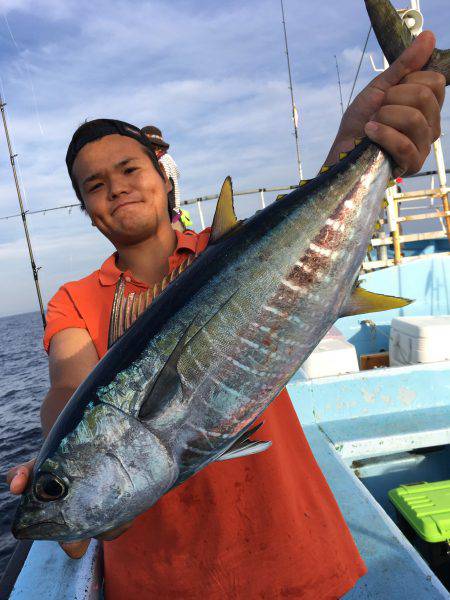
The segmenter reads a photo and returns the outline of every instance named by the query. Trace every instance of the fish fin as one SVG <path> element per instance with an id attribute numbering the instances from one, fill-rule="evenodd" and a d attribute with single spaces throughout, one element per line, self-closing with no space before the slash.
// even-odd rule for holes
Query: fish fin
<path id="1" fill-rule="evenodd" d="M 319 174 L 325 173 L 329 171 L 331 169 L 332 165 L 326 165 L 326 164 L 322 166 L 319 172 Z"/>
<path id="2" fill-rule="evenodd" d="M 218 461 L 222 461 L 246 456 L 259 453 L 264 451 L 272 445 L 272 441 L 256 441 L 248 440 L 237 449 L 234 449 L 232 445 L 232 447 L 216 459 Z"/>
<path id="3" fill-rule="evenodd" d="M 192 322 L 188 326 L 155 379 L 152 386 L 139 409 L 138 418 L 143 421 L 147 421 L 158 415 L 175 397 L 182 390 L 182 383 L 177 369 L 178 361 L 189 338 L 192 326 L 197 317 L 197 314 Z M 154 402 L 156 397 L 159 402 Z M 164 398 L 164 402 L 160 401 Z"/>
<path id="4" fill-rule="evenodd" d="M 370 292 L 361 287 L 357 286 L 354 289 L 346 304 L 341 309 L 340 317 L 381 311 L 401 308 L 411 303 L 413 301 L 404 298 Z"/>
<path id="5" fill-rule="evenodd" d="M 299 186 L 301 187 L 309 183 L 310 179 L 302 179 L 301 181 L 300 179 Z"/>
<path id="6" fill-rule="evenodd" d="M 182 402 L 183 392 L 182 382 L 178 370 L 178 363 L 181 356 L 186 345 L 194 339 L 200 331 L 206 327 L 235 295 L 237 291 L 234 291 L 218 309 L 200 328 L 194 326 L 199 320 L 200 311 L 196 314 L 185 330 L 164 364 L 154 379 L 153 384 L 146 394 L 144 399 L 140 407 L 138 415 L 139 419 L 146 421 L 150 420 L 159 414 L 178 397 L 178 401 Z"/>
<path id="7" fill-rule="evenodd" d="M 233 229 L 237 225 L 238 221 L 235 213 L 233 199 L 232 181 L 230 176 L 228 176 L 223 183 L 219 197 L 213 221 L 210 239 L 210 243 L 215 242 Z"/>
<path id="8" fill-rule="evenodd" d="M 261 452 L 265 450 L 271 446 L 271 442 L 267 441 L 249 440 L 250 436 L 260 429 L 264 423 L 263 421 L 255 426 L 247 430 L 223 453 L 215 460 L 226 460 L 234 458 L 237 458 Z"/>
<path id="9" fill-rule="evenodd" d="M 280 194 L 276 196 L 276 201 L 279 201 L 283 199 L 287 194 Z"/>
<path id="10" fill-rule="evenodd" d="M 365 0 L 366 7 L 371 23 L 380 46 L 387 59 L 390 64 L 396 60 L 404 50 L 410 46 L 414 39 L 413 35 L 401 18 L 398 13 L 389 0 Z M 424 70 L 431 70 L 439 72 L 445 76 L 447 85 L 450 85 L 450 50 L 443 50 L 435 49 L 432 54 L 430 60 L 424 68 Z"/>

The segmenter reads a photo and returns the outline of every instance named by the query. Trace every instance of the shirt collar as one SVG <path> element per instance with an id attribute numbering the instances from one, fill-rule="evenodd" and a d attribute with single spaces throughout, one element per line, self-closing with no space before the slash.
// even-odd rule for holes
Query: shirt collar
<path id="1" fill-rule="evenodd" d="M 114 252 L 111 256 L 106 259 L 98 271 L 98 275 L 101 285 L 106 286 L 115 285 L 122 273 L 116 264 L 117 252 Z M 187 230 L 184 232 L 175 231 L 177 239 L 177 245 L 173 254 L 169 259 L 169 264 L 171 263 L 170 259 L 175 256 L 186 252 L 195 253 L 197 244 L 198 236 L 194 231 Z M 139 286 L 148 287 L 147 285 L 133 278 L 131 272 L 127 270 L 123 274 L 125 278 L 129 278 L 130 281 Z"/>

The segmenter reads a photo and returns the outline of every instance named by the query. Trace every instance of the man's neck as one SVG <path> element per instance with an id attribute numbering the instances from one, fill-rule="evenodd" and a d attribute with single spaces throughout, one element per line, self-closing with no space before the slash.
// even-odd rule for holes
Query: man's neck
<path id="1" fill-rule="evenodd" d="M 141 281 L 149 285 L 153 285 L 160 282 L 168 272 L 169 268 L 169 258 L 176 249 L 177 239 L 175 232 L 170 224 L 163 224 L 154 235 L 140 243 L 132 246 L 117 247 L 118 252 L 117 267 L 122 271 L 129 270 L 137 280 Z"/>

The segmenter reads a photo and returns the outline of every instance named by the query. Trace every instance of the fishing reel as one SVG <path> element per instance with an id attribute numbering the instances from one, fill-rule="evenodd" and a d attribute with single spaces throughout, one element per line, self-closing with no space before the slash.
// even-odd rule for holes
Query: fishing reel
<path id="1" fill-rule="evenodd" d="M 412 9 L 408 9 L 400 10 L 398 12 L 402 20 L 413 35 L 416 36 L 422 31 L 424 20 L 422 13 L 418 10 L 410 8 Z"/>

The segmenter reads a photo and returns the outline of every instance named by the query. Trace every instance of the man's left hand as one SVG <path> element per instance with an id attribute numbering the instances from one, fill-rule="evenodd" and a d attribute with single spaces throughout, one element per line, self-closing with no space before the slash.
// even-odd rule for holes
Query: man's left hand
<path id="1" fill-rule="evenodd" d="M 332 164 L 338 161 L 339 153 L 351 150 L 354 146 L 354 139 L 365 135 L 388 152 L 397 166 L 393 175 L 410 174 L 419 171 L 430 151 L 431 145 L 440 135 L 440 112 L 445 96 L 445 79 L 441 74 L 430 71 L 419 71 L 429 60 L 435 45 L 434 35 L 428 30 L 419 35 L 410 47 L 387 69 L 370 83 L 355 99 L 344 114 L 338 134 L 325 163 Z"/>

